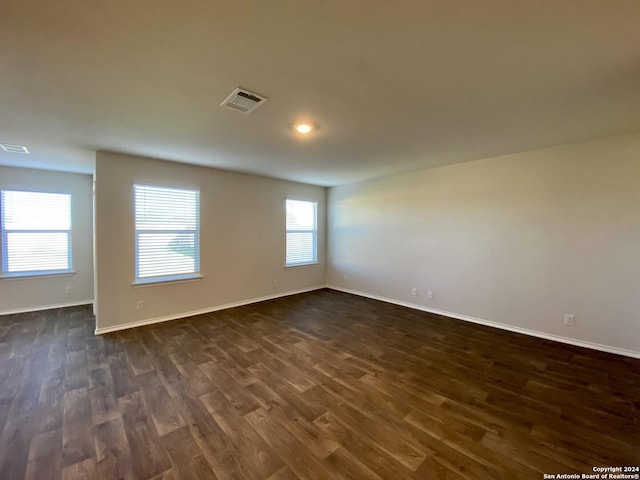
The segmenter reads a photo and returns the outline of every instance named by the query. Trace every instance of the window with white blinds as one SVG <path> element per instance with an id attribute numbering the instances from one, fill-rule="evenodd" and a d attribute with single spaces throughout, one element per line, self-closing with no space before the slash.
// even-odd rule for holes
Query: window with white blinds
<path id="1" fill-rule="evenodd" d="M 286 199 L 286 266 L 293 266 L 317 263 L 317 203 L 308 201 Z"/>
<path id="2" fill-rule="evenodd" d="M 199 221 L 199 191 L 146 185 L 134 185 L 135 217 L 135 276 L 138 283 L 173 280 L 198 276 L 200 268 Z"/>
<path id="3" fill-rule="evenodd" d="M 2 190 L 0 197 L 1 213 L 2 276 L 15 276 L 66 273 L 71 271 L 71 194 Z"/>

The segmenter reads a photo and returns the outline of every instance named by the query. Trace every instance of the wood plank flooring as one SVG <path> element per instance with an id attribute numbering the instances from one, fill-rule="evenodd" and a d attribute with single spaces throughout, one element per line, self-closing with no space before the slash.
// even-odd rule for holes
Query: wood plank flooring
<path id="1" fill-rule="evenodd" d="M 329 290 L 322 290 L 205 315 L 96 337 L 94 320 L 87 306 L 0 317 L 0 479 L 218 479 L 222 480 L 433 479 L 542 479 L 544 473 L 592 473 L 592 467 L 640 465 L 640 361 L 487 328 Z"/>

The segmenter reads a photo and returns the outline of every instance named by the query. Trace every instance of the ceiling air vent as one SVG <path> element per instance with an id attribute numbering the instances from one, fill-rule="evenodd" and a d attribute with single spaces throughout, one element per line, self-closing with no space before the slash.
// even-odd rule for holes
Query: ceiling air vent
<path id="1" fill-rule="evenodd" d="M 260 95 L 242 88 L 236 88 L 220 105 L 244 113 L 249 113 L 259 106 L 267 101 L 266 97 Z"/>
<path id="2" fill-rule="evenodd" d="M 7 144 L 2 143 L 4 144 L 0 144 L 0 147 L 6 152 L 11 153 L 15 153 L 28 154 L 29 152 L 27 148 L 27 147 L 19 145 Z"/>

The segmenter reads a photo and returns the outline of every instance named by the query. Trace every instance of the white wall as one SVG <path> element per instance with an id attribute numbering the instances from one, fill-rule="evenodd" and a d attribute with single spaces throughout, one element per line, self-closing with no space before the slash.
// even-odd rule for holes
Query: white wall
<path id="1" fill-rule="evenodd" d="M 126 324 L 178 316 L 229 304 L 288 292 L 321 287 L 325 281 L 324 255 L 325 247 L 325 188 L 237 173 L 108 152 L 97 152 L 96 159 L 96 246 L 97 327 L 99 331 L 106 331 Z M 201 280 L 134 287 L 134 244 L 133 183 L 193 188 L 200 189 L 201 243 L 201 270 L 204 276 Z M 285 269 L 285 197 L 318 201 L 319 265 Z M 135 310 L 137 300 L 144 300 L 144 310 Z"/>
<path id="2" fill-rule="evenodd" d="M 91 303 L 93 299 L 93 262 L 92 225 L 93 221 L 92 200 L 92 176 L 85 175 L 0 166 L 0 189 L 7 189 L 62 193 L 71 194 L 72 216 L 72 256 L 73 274 L 31 277 L 18 277 L 0 278 L 0 314 L 19 312 L 82 303 Z M 67 295 L 67 287 L 71 287 L 71 292 Z"/>
<path id="3" fill-rule="evenodd" d="M 328 283 L 333 286 L 468 317 L 640 353 L 640 135 L 629 135 L 578 144 L 561 146 L 405 174 L 330 189 L 328 199 Z M 577 322 L 572 328 L 562 324 L 563 313 L 575 313 Z M 411 296 L 411 287 L 418 287 L 418 296 Z M 433 290 L 433 299 L 427 298 L 427 290 Z"/>

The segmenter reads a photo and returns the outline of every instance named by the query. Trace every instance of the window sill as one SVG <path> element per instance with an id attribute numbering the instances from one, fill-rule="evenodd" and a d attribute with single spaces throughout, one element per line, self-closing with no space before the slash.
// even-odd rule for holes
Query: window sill
<path id="1" fill-rule="evenodd" d="M 58 271 L 49 273 L 45 272 L 27 272 L 5 273 L 0 275 L 0 280 L 15 279 L 47 278 L 53 277 L 66 276 L 71 276 L 77 273 L 74 271 Z"/>
<path id="2" fill-rule="evenodd" d="M 205 277 L 201 274 L 187 274 L 189 275 L 184 275 L 165 277 L 156 277 L 145 279 L 141 279 L 135 280 L 132 284 L 133 287 L 141 287 L 162 285 L 198 281 Z"/>
<path id="3" fill-rule="evenodd" d="M 314 262 L 302 263 L 297 264 L 285 265 L 284 269 L 285 268 L 291 268 L 306 267 L 318 265 L 321 263 L 317 261 Z"/>

